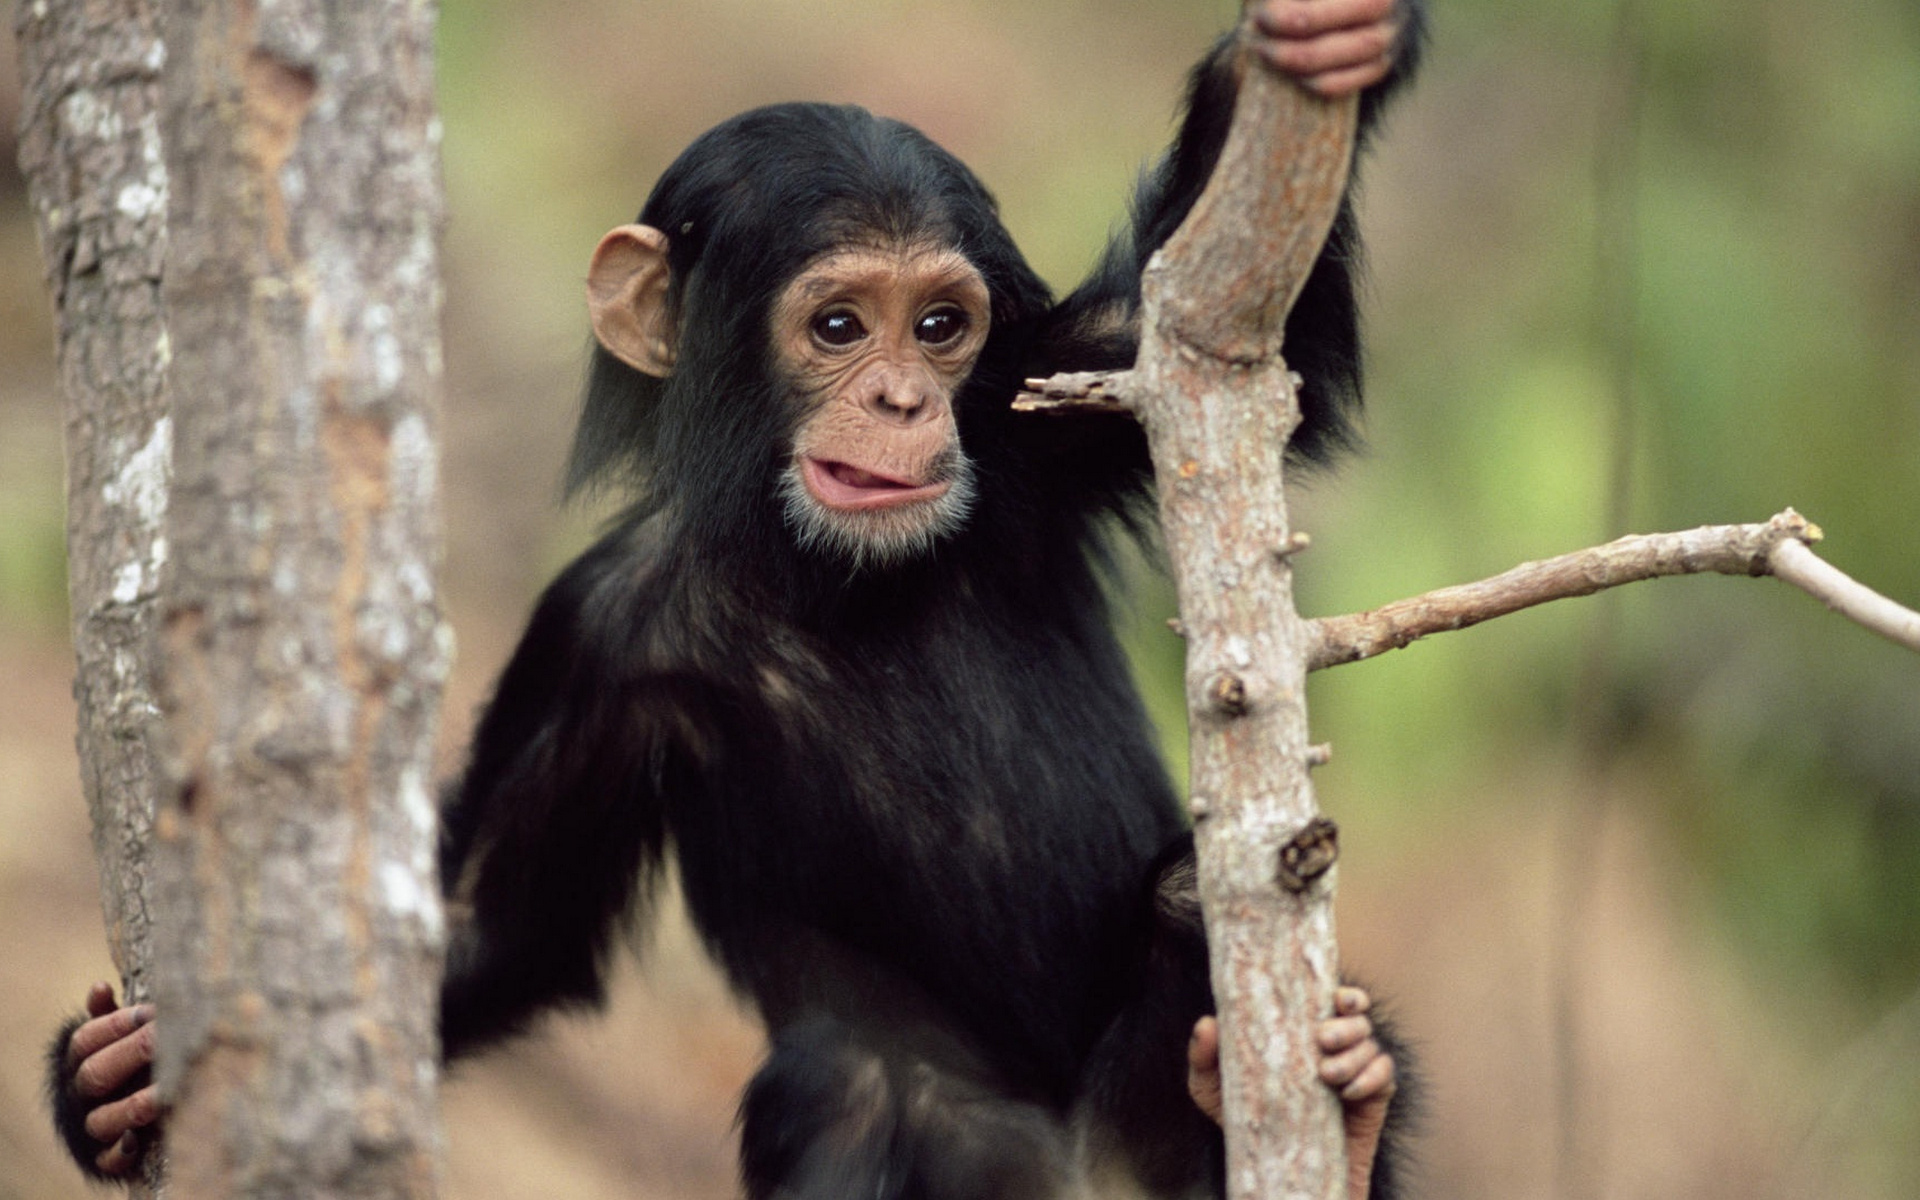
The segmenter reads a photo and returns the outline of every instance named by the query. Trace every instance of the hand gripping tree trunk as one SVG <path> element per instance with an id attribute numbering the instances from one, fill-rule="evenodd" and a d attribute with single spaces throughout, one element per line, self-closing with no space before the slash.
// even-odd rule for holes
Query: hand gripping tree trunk
<path id="1" fill-rule="evenodd" d="M 171 1195 L 429 1196 L 438 1174 L 433 1023 L 441 932 L 428 756 L 448 649 L 435 604 L 439 192 L 429 4 L 188 1 L 173 5 L 159 37 L 145 4 L 20 5 L 30 115 L 23 147 L 60 316 L 63 377 L 69 395 L 74 595 L 86 779 L 96 814 L 110 931 L 132 994 L 144 990 L 146 913 L 152 912 L 152 993 L 163 1009 L 158 1077 L 170 1105 Z M 163 563 L 168 576 L 159 595 L 158 771 L 148 772 L 147 648 Z M 142 868 L 149 789 L 158 794 L 149 869 Z M 158 322 L 163 275 L 168 329 Z"/>
<path id="2" fill-rule="evenodd" d="M 167 197 L 159 124 L 159 76 L 166 54 L 147 0 L 104 0 L 86 5 L 19 4 L 17 28 L 25 106 L 20 152 L 56 312 L 57 355 L 65 407 L 69 596 L 76 664 L 77 737 L 82 787 L 90 811 L 108 943 L 128 1004 L 151 998 L 150 848 L 156 784 L 151 739 L 158 717 L 148 671 L 167 547 L 165 526 L 173 432 L 164 387 L 169 350 L 160 297 Z"/>

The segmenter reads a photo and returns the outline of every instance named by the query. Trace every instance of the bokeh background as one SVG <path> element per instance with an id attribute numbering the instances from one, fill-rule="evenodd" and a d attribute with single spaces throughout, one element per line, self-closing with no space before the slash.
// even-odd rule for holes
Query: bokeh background
<path id="1" fill-rule="evenodd" d="M 1388 996 L 1421 1050 L 1430 1094 L 1422 1194 L 1432 1197 L 1920 1197 L 1920 659 L 1872 638 L 1777 582 L 1679 579 L 1532 612 L 1315 678 L 1313 722 L 1338 755 L 1319 775 L 1323 804 L 1346 828 L 1340 907 L 1344 957 Z M 1349 611 L 1601 540 L 1617 532 L 1763 519 L 1790 503 L 1825 526 L 1830 560 L 1910 605 L 1920 601 L 1920 10 L 1909 0 L 1706 0 L 1640 5 L 1623 41 L 1616 0 L 1439 0 L 1429 70 L 1368 165 L 1364 205 L 1372 252 L 1370 451 L 1302 493 L 1304 609 Z M 445 0 L 441 36 L 446 165 L 448 603 L 462 646 L 446 719 L 449 762 L 539 585 L 589 535 L 597 514 L 561 511 L 556 483 L 583 362 L 582 266 L 599 232 L 631 216 L 655 176 L 693 135 L 744 106 L 796 97 L 854 101 L 919 124 L 981 171 L 1040 271 L 1065 288 L 1094 256 L 1138 167 L 1166 140 L 1181 73 L 1236 10 L 1230 0 Z M 10 44 L 0 70 L 0 1200 L 83 1195 L 46 1133 L 35 1093 L 42 1038 L 106 964 L 73 752 L 63 567 L 59 412 L 41 267 L 11 149 L 19 86 Z M 759 1036 L 669 912 L 603 1021 L 573 1022 L 458 1073 L 446 1092 L 452 1197 L 698 1197 L 730 1194 L 732 1097 L 758 1055 Z M 1178 654 L 1165 587 L 1145 571 L 1127 608 L 1131 639 L 1179 763 Z"/>

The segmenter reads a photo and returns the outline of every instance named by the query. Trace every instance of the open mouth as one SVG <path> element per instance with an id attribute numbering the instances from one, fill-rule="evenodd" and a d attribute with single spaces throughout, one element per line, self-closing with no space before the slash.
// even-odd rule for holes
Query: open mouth
<path id="1" fill-rule="evenodd" d="M 817 501 L 830 508 L 849 511 L 866 511 L 889 508 L 937 499 L 950 489 L 951 483 L 945 479 L 919 484 L 845 463 L 807 457 L 802 459 L 802 475 L 809 491 Z"/>

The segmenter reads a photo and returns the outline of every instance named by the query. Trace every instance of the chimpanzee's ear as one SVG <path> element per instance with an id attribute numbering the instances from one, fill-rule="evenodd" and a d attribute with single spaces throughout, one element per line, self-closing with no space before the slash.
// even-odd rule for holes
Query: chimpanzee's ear
<path id="1" fill-rule="evenodd" d="M 632 224 L 614 228 L 601 239 L 593 254 L 589 268 L 587 292 L 592 327 L 599 343 L 617 358 L 645 374 L 664 378 L 670 374 L 677 356 L 677 334 L 668 303 L 669 273 L 667 235 L 651 226 Z"/>

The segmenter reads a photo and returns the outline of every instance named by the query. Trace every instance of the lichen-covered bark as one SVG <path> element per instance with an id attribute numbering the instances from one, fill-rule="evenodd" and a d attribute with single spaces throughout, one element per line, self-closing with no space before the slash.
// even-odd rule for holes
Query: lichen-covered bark
<path id="1" fill-rule="evenodd" d="M 1345 183 L 1355 113 L 1353 101 L 1328 105 L 1265 70 L 1249 70 L 1221 162 L 1191 217 L 1151 264 L 1143 281 L 1143 345 L 1126 391 L 1148 432 L 1160 491 L 1161 519 L 1188 642 L 1186 679 L 1191 731 L 1191 778 L 1201 889 L 1222 1026 L 1221 1050 L 1230 1196 L 1243 1200 L 1343 1200 L 1348 1178 L 1338 1101 L 1318 1079 L 1313 1029 L 1330 1012 L 1339 969 L 1332 916 L 1332 828 L 1318 818 L 1308 771 L 1311 758 L 1304 701 L 1307 633 L 1294 605 L 1282 466 L 1285 440 L 1299 421 L 1293 382 L 1279 354 L 1285 315 L 1329 228 Z"/>
<path id="2" fill-rule="evenodd" d="M 431 64 L 432 6 L 400 0 L 182 0 L 169 8 L 163 114 L 170 192 L 166 300 L 173 351 L 174 485 L 167 537 L 173 549 L 161 636 L 166 781 L 155 829 L 160 1085 L 170 1101 L 171 1188 L 196 1196 L 431 1196 L 438 1173 L 434 1015 L 443 920 L 433 873 L 435 818 L 428 757 L 448 648 L 433 589 L 437 570 L 438 237 L 441 209 Z"/>
<path id="3" fill-rule="evenodd" d="M 164 530 L 172 439 L 164 388 L 168 351 L 159 293 L 165 242 L 166 179 L 158 125 L 158 79 L 166 57 L 148 0 L 111 0 L 82 4 L 20 3 L 16 13 L 25 106 L 20 153 L 55 306 L 59 370 L 65 403 L 70 612 L 77 663 L 78 746 L 84 795 L 91 810 L 108 941 L 128 997 L 137 1001 L 149 995 L 150 919 L 147 884 L 154 781 L 148 736 L 156 716 L 147 674 L 159 585 L 168 554 Z"/>
<path id="4" fill-rule="evenodd" d="M 127 1003 L 150 999 L 152 952 L 149 857 L 157 782 L 151 740 L 158 716 L 149 679 L 159 592 L 168 554 L 165 532 L 172 435 L 165 390 L 169 346 L 160 302 L 167 192 L 158 121 L 159 75 L 166 58 L 150 0 L 100 0 L 86 5 L 42 2 L 19 3 L 15 16 L 25 103 L 20 154 L 54 303 L 58 361 L 65 413 L 67 521 L 71 634 L 76 656 L 77 747 L 83 793 L 91 815 L 105 929 Z M 150 1153 L 136 1195 L 150 1194 L 164 1174 L 163 1157 Z"/>

